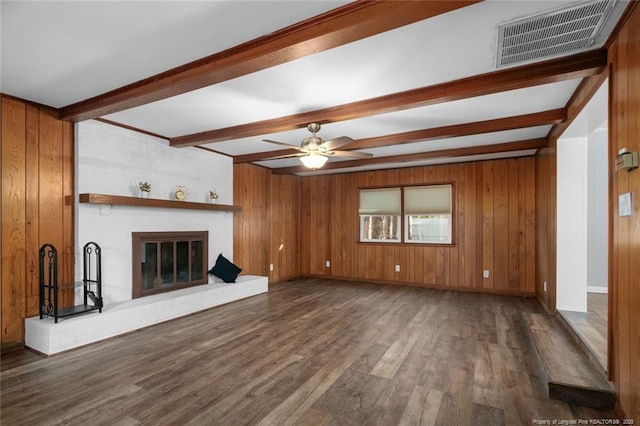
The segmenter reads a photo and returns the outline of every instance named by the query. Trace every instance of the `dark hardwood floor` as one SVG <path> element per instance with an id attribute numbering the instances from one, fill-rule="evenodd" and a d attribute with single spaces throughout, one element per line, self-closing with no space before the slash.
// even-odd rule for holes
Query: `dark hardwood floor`
<path id="1" fill-rule="evenodd" d="M 1 425 L 80 424 L 104 425 L 167 424 L 224 425 L 342 424 L 531 425 L 535 419 L 590 419 L 613 418 L 613 414 L 551 400 L 547 396 L 519 312 L 542 312 L 535 300 L 504 296 L 314 279 L 302 279 L 270 286 L 270 292 L 148 328 L 46 359 L 21 351 L 2 355 L 1 383 Z"/>
<path id="2" fill-rule="evenodd" d="M 587 312 L 558 311 L 561 315 L 586 346 L 600 366 L 602 370 L 606 372 L 607 364 L 607 333 L 608 311 L 608 295 L 597 293 L 587 293 Z"/>

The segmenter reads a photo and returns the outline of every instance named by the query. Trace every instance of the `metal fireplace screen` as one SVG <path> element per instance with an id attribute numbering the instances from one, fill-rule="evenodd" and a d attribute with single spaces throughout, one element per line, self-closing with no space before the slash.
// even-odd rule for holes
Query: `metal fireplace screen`
<path id="1" fill-rule="evenodd" d="M 194 232 L 170 232 L 132 233 L 133 275 L 132 297 L 135 298 L 207 283 L 208 231 L 198 231 Z"/>

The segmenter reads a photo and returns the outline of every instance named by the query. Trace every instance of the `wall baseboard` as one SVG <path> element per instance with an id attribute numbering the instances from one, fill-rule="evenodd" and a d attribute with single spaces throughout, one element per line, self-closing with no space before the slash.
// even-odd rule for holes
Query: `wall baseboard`
<path id="1" fill-rule="evenodd" d="M 590 293 L 597 293 L 606 294 L 608 293 L 608 289 L 609 288 L 605 287 L 587 286 L 587 292 Z"/>

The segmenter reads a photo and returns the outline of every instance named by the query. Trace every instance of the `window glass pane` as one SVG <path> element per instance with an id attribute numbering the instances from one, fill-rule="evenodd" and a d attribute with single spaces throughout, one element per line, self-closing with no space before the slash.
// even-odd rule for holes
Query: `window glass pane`
<path id="1" fill-rule="evenodd" d="M 407 242 L 445 243 L 451 243 L 451 215 L 439 214 L 441 215 L 406 215 L 406 231 L 405 236 Z"/>
<path id="2" fill-rule="evenodd" d="M 161 242 L 161 287 L 167 287 L 173 285 L 174 278 L 173 273 L 174 268 L 173 261 L 173 242 Z"/>
<path id="3" fill-rule="evenodd" d="M 184 283 L 189 281 L 189 241 L 177 241 L 176 244 L 176 259 L 177 263 L 176 268 L 176 274 L 177 272 L 176 281 L 178 283 Z"/>
<path id="4" fill-rule="evenodd" d="M 400 241 L 400 216 L 384 215 L 360 215 L 360 231 L 361 241 L 377 241 L 396 242 Z"/>
<path id="5" fill-rule="evenodd" d="M 142 290 L 150 290 L 156 288 L 158 282 L 157 277 L 158 277 L 157 264 L 157 243 L 151 242 L 149 243 L 141 243 L 141 264 L 142 272 L 141 276 L 142 282 Z"/>
<path id="6" fill-rule="evenodd" d="M 202 264 L 203 258 L 202 241 L 197 240 L 191 242 L 191 281 L 201 281 L 203 278 Z"/>
<path id="7" fill-rule="evenodd" d="M 364 189 L 360 190 L 360 198 L 359 211 L 360 215 L 401 215 L 401 192 L 400 188 L 383 188 L 381 189 Z"/>

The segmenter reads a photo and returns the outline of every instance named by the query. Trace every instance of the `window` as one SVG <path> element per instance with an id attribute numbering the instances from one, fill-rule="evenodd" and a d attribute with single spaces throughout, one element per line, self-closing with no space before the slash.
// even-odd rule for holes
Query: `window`
<path id="1" fill-rule="evenodd" d="M 360 229 L 361 241 L 367 241 L 400 242 L 401 202 L 401 188 L 384 188 L 382 189 L 360 190 L 360 206 L 359 210 L 360 218 Z"/>
<path id="2" fill-rule="evenodd" d="M 442 185 L 432 185 L 369 189 L 361 189 L 359 212 L 361 242 L 378 242 L 448 244 L 452 244 L 452 185 L 447 183 Z"/>
<path id="3" fill-rule="evenodd" d="M 406 222 L 405 229 L 405 242 L 440 243 L 451 243 L 451 185 L 433 185 L 429 186 L 411 187 L 404 188 L 404 213 Z"/>

